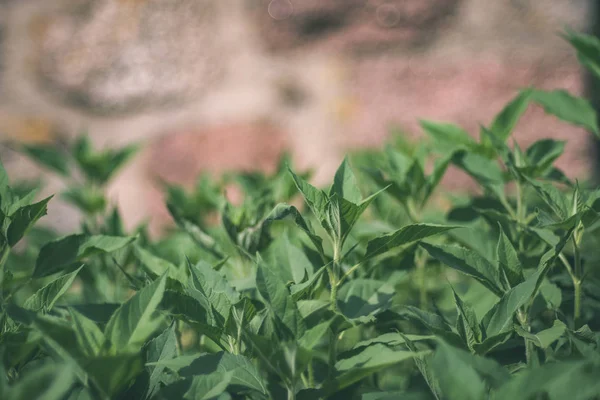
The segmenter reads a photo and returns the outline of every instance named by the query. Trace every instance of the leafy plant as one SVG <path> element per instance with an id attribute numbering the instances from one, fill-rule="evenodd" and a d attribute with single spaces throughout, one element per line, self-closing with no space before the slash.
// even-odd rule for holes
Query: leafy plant
<path id="1" fill-rule="evenodd" d="M 597 117 L 587 102 L 564 91 L 545 91 L 529 88 L 521 91 L 476 138 L 452 123 L 425 121 L 420 124 L 430 138 L 415 145 L 398 139 L 381 150 L 361 151 L 344 159 L 327 189 L 315 187 L 283 157 L 275 174 L 229 173 L 221 177 L 202 176 L 192 191 L 164 182 L 168 207 L 176 225 L 157 241 L 148 238 L 143 228 L 127 233 L 117 209 L 107 207 L 105 185 L 133 153 L 134 148 L 96 152 L 85 137 L 62 149 L 50 146 L 24 146 L 22 152 L 63 178 L 68 186 L 63 196 L 84 215 L 81 231 L 67 236 L 41 235 L 34 224 L 45 215 L 49 198 L 35 201 L 35 193 L 11 188 L 4 169 L 0 169 L 0 398 L 5 399 L 346 399 L 598 399 L 600 307 L 597 247 L 600 240 L 600 190 L 570 179 L 554 165 L 564 150 L 564 142 L 543 139 L 524 149 L 508 140 L 528 105 L 535 104 L 560 119 L 598 134 Z M 465 171 L 481 189 L 477 195 L 448 197 L 446 209 L 439 209 L 440 183 L 450 165 Z M 575 47 L 584 66 L 599 74 L 600 40 L 568 31 L 565 36 Z M 234 204 L 227 200 L 226 188 L 233 183 L 244 189 L 244 199 Z M 19 246 L 31 250 L 19 259 Z"/>

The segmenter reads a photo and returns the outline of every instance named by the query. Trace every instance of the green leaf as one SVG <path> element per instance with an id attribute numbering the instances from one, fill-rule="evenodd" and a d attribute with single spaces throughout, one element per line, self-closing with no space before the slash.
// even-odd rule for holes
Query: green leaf
<path id="1" fill-rule="evenodd" d="M 173 325 L 164 331 L 158 336 L 149 342 L 146 346 L 146 363 L 160 363 L 161 361 L 174 359 L 177 355 L 177 339 Z M 150 366 L 147 366 L 149 377 L 147 390 L 144 398 L 149 399 L 156 395 L 161 387 L 165 372 L 164 374 L 165 367 L 161 365 L 154 365 Z"/>
<path id="2" fill-rule="evenodd" d="M 501 225 L 499 225 L 500 235 L 496 249 L 497 257 L 499 264 L 500 270 L 505 273 L 511 288 L 517 285 L 524 282 L 523 269 L 517 253 L 514 247 L 502 229 Z"/>
<path id="3" fill-rule="evenodd" d="M 127 349 L 134 349 L 143 344 L 148 337 L 154 333 L 162 321 L 162 319 L 155 316 L 155 312 L 162 299 L 165 288 L 166 280 L 166 275 L 163 276 L 139 291 L 135 295 L 120 306 L 111 317 L 106 326 L 105 333 L 106 338 L 110 343 L 110 347 L 112 354 L 123 351 Z"/>
<path id="4" fill-rule="evenodd" d="M 360 217 L 369 205 L 373 198 L 373 196 L 357 205 L 337 196 L 335 193 L 330 199 L 327 207 L 326 222 L 323 226 L 326 228 L 333 239 L 342 246 L 346 240 L 352 229 Z"/>
<path id="5" fill-rule="evenodd" d="M 595 36 L 588 34 L 580 33 L 567 30 L 563 35 L 562 33 L 563 38 L 570 42 L 573 47 L 577 50 L 578 61 L 597 77 L 600 77 L 600 40 Z"/>
<path id="6" fill-rule="evenodd" d="M 457 330 L 465 342 L 465 343 L 470 349 L 476 343 L 480 343 L 483 339 L 483 334 L 474 311 L 468 304 L 463 301 L 453 288 L 452 288 L 457 309 L 458 316 L 457 321 Z"/>
<path id="7" fill-rule="evenodd" d="M 419 244 L 434 258 L 446 265 L 476 279 L 496 295 L 500 296 L 504 293 L 503 286 L 500 280 L 498 268 L 489 261 L 473 251 L 462 247 L 445 245 L 434 245 L 426 243 Z"/>
<path id="8" fill-rule="evenodd" d="M 290 175 L 291 174 L 296 186 L 303 196 L 308 206 L 319 221 L 323 221 L 325 214 L 327 205 L 329 201 L 327 194 L 323 191 L 316 188 L 297 175 L 289 168 Z"/>
<path id="9" fill-rule="evenodd" d="M 283 235 L 276 239 L 274 243 L 270 246 L 267 261 L 271 264 L 279 266 L 278 271 L 283 280 L 287 282 L 293 282 L 297 284 L 301 283 L 307 276 L 313 276 L 313 266 L 306 254 L 299 248 L 291 243 L 287 231 Z"/>
<path id="10" fill-rule="evenodd" d="M 352 203 L 357 204 L 361 202 L 362 196 L 357 183 L 356 178 L 351 168 L 347 157 L 345 157 L 342 163 L 337 170 L 334 178 L 334 182 L 330 190 L 329 195 L 330 197 L 335 194 L 340 198 L 344 199 Z"/>
<path id="11" fill-rule="evenodd" d="M 524 305 L 532 300 L 540 287 L 547 272 L 553 264 L 573 232 L 573 227 L 561 239 L 557 245 L 546 253 L 544 255 L 540 261 L 540 265 L 535 272 L 524 281 L 504 294 L 500 300 L 483 318 L 482 323 L 485 328 L 486 334 L 489 337 L 498 335 L 508 331 L 512 330 L 514 314 Z"/>
<path id="12" fill-rule="evenodd" d="M 259 263 L 257 270 L 256 280 L 256 284 L 258 291 L 269 307 L 272 312 L 282 321 L 284 326 L 288 329 L 287 335 L 297 338 L 301 337 L 304 333 L 306 329 L 304 322 L 298 310 L 297 304 L 292 297 L 286 285 L 271 268 L 263 263 Z"/>
<path id="13" fill-rule="evenodd" d="M 218 271 L 214 270 L 211 266 L 201 261 L 195 265 L 189 267 L 191 272 L 192 279 L 189 288 L 196 290 L 203 294 L 208 300 L 214 309 L 221 317 L 224 322 L 227 319 L 231 308 L 234 304 L 238 303 L 240 299 L 239 293 L 234 290 L 229 283 Z"/>
<path id="14" fill-rule="evenodd" d="M 493 134 L 499 139 L 505 142 L 512 133 L 515 127 L 528 106 L 531 98 L 532 92 L 529 88 L 521 91 L 496 117 L 492 123 L 490 129 Z"/>
<path id="15" fill-rule="evenodd" d="M 139 353 L 121 353 L 121 354 L 102 356 L 97 357 L 87 360 L 86 369 L 99 388 L 107 395 L 111 398 L 131 384 L 133 380 L 143 369 L 143 363 Z"/>
<path id="16" fill-rule="evenodd" d="M 69 312 L 74 330 L 78 346 L 82 353 L 89 357 L 92 357 L 98 355 L 105 341 L 105 336 L 95 322 L 80 313 L 73 308 L 69 308 Z"/>
<path id="17" fill-rule="evenodd" d="M 218 372 L 206 375 L 200 375 L 183 381 L 179 381 L 164 388 L 161 392 L 164 398 L 174 399 L 207 400 L 215 399 L 220 395 L 224 393 L 231 382 L 234 375 L 234 371 Z"/>
<path id="18" fill-rule="evenodd" d="M 162 365 L 178 373 L 178 375 L 184 378 L 190 378 L 200 375 L 209 375 L 215 373 L 235 372 L 230 383 L 233 385 L 238 385 L 266 394 L 267 390 L 266 384 L 260 372 L 251 360 L 241 355 L 237 355 L 225 352 L 216 352 L 218 353 L 196 355 L 182 356 L 169 360 L 161 361 L 151 364 L 159 366 Z"/>
<path id="19" fill-rule="evenodd" d="M 543 398 L 556 399 L 585 400 L 592 399 L 597 396 L 600 389 L 600 383 L 598 379 L 600 372 L 599 364 L 586 360 L 568 361 L 554 363 L 549 363 L 537 368 L 528 369 L 517 375 L 498 390 L 496 398 L 503 399 L 526 399 Z"/>
<path id="20" fill-rule="evenodd" d="M 540 174 L 552 167 L 553 162 L 562 155 L 564 151 L 566 142 L 564 141 L 558 141 L 551 139 L 545 139 L 534 142 L 526 151 L 527 164 Z"/>
<path id="21" fill-rule="evenodd" d="M 267 216 L 267 220 L 274 221 L 278 221 L 287 219 L 291 217 L 296 225 L 298 227 L 306 234 L 317 250 L 319 254 L 324 255 L 324 252 L 322 244 L 322 238 L 316 235 L 297 209 L 293 206 L 283 203 L 276 206 L 271 213 Z"/>
<path id="22" fill-rule="evenodd" d="M 34 278 L 44 277 L 65 269 L 86 258 L 97 254 L 106 253 L 111 253 L 124 247 L 135 240 L 135 237 L 118 237 L 98 235 L 94 236 L 79 234 L 64 237 L 48 243 L 42 247 L 38 256 L 33 274 Z"/>
<path id="23" fill-rule="evenodd" d="M 454 149 L 458 148 L 469 149 L 476 147 L 478 145 L 471 136 L 463 129 L 453 124 L 433 122 L 434 121 L 421 120 L 420 123 L 421 127 L 431 136 L 436 147 L 445 152 L 450 152 Z"/>
<path id="24" fill-rule="evenodd" d="M 404 306 L 393 311 L 401 318 L 419 322 L 435 335 L 444 339 L 449 342 L 458 346 L 462 345 L 464 343 L 461 337 L 457 334 L 453 332 L 451 328 L 440 315 L 428 312 L 412 306 Z"/>
<path id="25" fill-rule="evenodd" d="M 563 322 L 559 320 L 555 320 L 552 327 L 541 331 L 535 334 L 526 331 L 522 328 L 518 326 L 516 328 L 516 332 L 521 336 L 527 340 L 531 341 L 537 346 L 543 349 L 547 349 L 550 345 L 560 338 L 566 331 L 566 326 Z"/>
<path id="26" fill-rule="evenodd" d="M 155 255 L 138 245 L 134 246 L 134 253 L 141 263 L 145 270 L 153 279 L 166 273 L 167 273 L 169 277 L 187 286 L 188 279 L 186 269 L 177 266 L 166 260 Z"/>
<path id="27" fill-rule="evenodd" d="M 91 143 L 88 136 L 81 136 L 74 145 L 73 154 L 79 166 L 89 180 L 97 182 L 100 184 L 106 184 L 115 173 L 132 157 L 136 154 L 140 147 L 136 145 L 127 146 L 121 149 L 115 150 L 105 150 L 101 152 L 94 152 L 91 147 Z"/>
<path id="28" fill-rule="evenodd" d="M 341 287 L 338 293 L 339 304 L 339 308 L 343 315 L 352 320 L 357 320 L 364 323 L 373 320 L 374 316 L 382 312 L 391 306 L 395 290 L 392 284 L 378 280 L 368 279 L 353 279 Z"/>
<path id="29" fill-rule="evenodd" d="M 363 347 L 369 346 L 373 344 L 378 343 L 383 344 L 387 346 L 396 346 L 403 345 L 407 343 L 407 339 L 412 342 L 425 341 L 430 341 L 436 338 L 434 335 L 419 335 L 407 334 L 405 335 L 400 333 L 392 332 L 383 334 L 371 339 L 362 340 L 354 345 L 352 349 L 357 349 Z"/>
<path id="30" fill-rule="evenodd" d="M 101 212 L 106 208 L 107 202 L 103 192 L 88 186 L 78 187 L 72 186 L 61 194 L 61 198 L 65 201 L 77 207 L 83 212 L 87 214 L 95 214 Z"/>
<path id="31" fill-rule="evenodd" d="M 10 389 L 7 399 L 16 400 L 30 400 L 34 399 L 55 400 L 61 400 L 65 398 L 75 382 L 72 370 L 67 365 L 60 365 L 46 364 L 41 367 L 28 372 Z"/>
<path id="32" fill-rule="evenodd" d="M 329 328 L 333 320 L 326 320 L 306 330 L 303 335 L 299 338 L 298 343 L 306 349 L 311 350 L 317 346 L 321 342 L 323 337 L 329 332 Z"/>
<path id="33" fill-rule="evenodd" d="M 555 116 L 562 120 L 582 127 L 594 133 L 598 136 L 600 132 L 598 125 L 597 116 L 595 111 L 591 104 L 586 100 L 582 98 L 573 96 L 564 90 L 556 90 L 548 92 L 539 90 L 533 90 L 531 96 L 533 101 L 543 107 L 546 112 Z"/>
<path id="34" fill-rule="evenodd" d="M 52 281 L 42 288 L 40 289 L 25 301 L 24 308 L 36 311 L 43 310 L 47 311 L 51 310 L 54 305 L 59 298 L 66 293 L 71 286 L 77 275 L 83 267 L 83 265 L 73 272 L 59 277 Z"/>
<path id="35" fill-rule="evenodd" d="M 55 147 L 47 145 L 21 145 L 21 151 L 31 159 L 40 165 L 45 167 L 55 172 L 64 177 L 69 176 L 70 170 L 67 156 L 55 148 Z"/>
<path id="36" fill-rule="evenodd" d="M 507 371 L 491 359 L 485 358 L 471 354 L 463 350 L 455 348 L 441 341 L 431 361 L 431 367 L 435 376 L 439 383 L 439 387 L 445 399 L 454 400 L 467 400 L 468 399 L 477 400 L 486 398 L 487 388 L 492 387 L 498 387 L 508 381 L 510 377 Z"/>
<path id="37" fill-rule="evenodd" d="M 396 231 L 371 240 L 367 243 L 367 249 L 364 260 L 366 260 L 384 253 L 396 247 L 409 244 L 423 239 L 432 236 L 454 229 L 459 228 L 459 226 L 448 226 L 433 224 L 414 224 L 410 225 L 407 225 Z"/>
<path id="38" fill-rule="evenodd" d="M 47 204 L 52 197 L 51 196 L 37 203 L 25 206 L 18 209 L 14 214 L 10 216 L 11 221 L 7 231 L 7 236 L 8 244 L 12 247 L 22 239 L 23 237 L 39 219 L 47 213 Z"/>
<path id="39" fill-rule="evenodd" d="M 355 354 L 345 358 L 343 353 L 340 360 L 336 362 L 335 366 L 337 373 L 335 378 L 329 390 L 339 390 L 349 386 L 356 382 L 381 370 L 399 363 L 414 357 L 413 352 L 404 350 L 397 350 L 380 343 L 376 343 Z"/>

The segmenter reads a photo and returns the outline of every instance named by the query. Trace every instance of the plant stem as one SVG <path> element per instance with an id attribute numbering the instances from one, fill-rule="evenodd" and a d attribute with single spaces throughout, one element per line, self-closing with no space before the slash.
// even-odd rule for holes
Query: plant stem
<path id="1" fill-rule="evenodd" d="M 332 265 L 328 269 L 329 277 L 331 289 L 330 294 L 330 306 L 332 311 L 338 312 L 337 298 L 338 280 L 339 270 L 340 272 L 339 263 L 339 256 L 342 252 L 338 243 L 334 243 L 334 248 L 333 261 Z"/>
<path id="2" fill-rule="evenodd" d="M 525 345 L 525 349 L 526 361 L 528 366 L 535 366 L 537 363 L 537 359 L 535 351 L 535 347 L 534 343 L 530 340 L 524 337 Z M 518 310 L 517 316 L 522 328 L 527 332 L 531 332 L 531 328 L 529 324 L 528 318 L 525 312 L 521 309 Z"/>
<path id="3" fill-rule="evenodd" d="M 574 328 L 577 329 L 580 327 L 581 313 L 581 299 L 582 295 L 581 286 L 581 282 L 578 280 L 573 282 L 574 284 Z"/>
<path id="4" fill-rule="evenodd" d="M 328 369 L 329 378 L 332 379 L 334 375 L 335 371 L 335 365 L 337 357 L 337 334 L 332 330 L 330 330 L 329 356 L 328 364 L 329 370 Z"/>
<path id="5" fill-rule="evenodd" d="M 428 305 L 428 302 L 426 286 L 426 273 L 425 269 L 426 261 L 426 255 L 421 248 L 418 248 L 416 258 L 417 256 L 416 265 L 418 278 L 419 294 L 419 303 L 421 309 L 426 310 Z"/>
<path id="6" fill-rule="evenodd" d="M 1 301 L 4 297 L 4 292 L 3 287 L 5 275 L 5 266 L 10 250 L 8 243 L 5 243 L 5 247 L 2 251 L 0 258 L 0 299 Z"/>
<path id="7" fill-rule="evenodd" d="M 582 292 L 581 288 L 582 278 L 582 271 L 581 258 L 579 250 L 577 241 L 575 237 L 576 232 L 572 238 L 574 251 L 575 267 L 573 272 L 574 298 L 574 329 L 578 329 L 580 325 L 581 321 L 581 306 Z"/>
<path id="8" fill-rule="evenodd" d="M 311 360 L 308 365 L 308 386 L 309 388 L 313 388 L 315 386 L 314 379 L 314 371 L 313 364 L 312 360 Z"/>
<path id="9" fill-rule="evenodd" d="M 288 387 L 287 390 L 287 399 L 290 400 L 294 400 L 296 399 L 296 395 L 294 389 L 290 387 Z"/>

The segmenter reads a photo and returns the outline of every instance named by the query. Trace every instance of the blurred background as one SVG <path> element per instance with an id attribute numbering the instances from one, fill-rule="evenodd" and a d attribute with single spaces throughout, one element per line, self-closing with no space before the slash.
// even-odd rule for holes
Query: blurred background
<path id="1" fill-rule="evenodd" d="M 566 89 L 577 95 L 590 95 L 586 79 L 570 46 L 558 35 L 565 27 L 590 33 L 596 28 L 593 0 L 51 0 L 0 0 L 0 139 L 27 142 L 51 142 L 62 136 L 74 137 L 86 130 L 96 146 L 117 146 L 137 142 L 144 148 L 113 182 L 110 189 L 111 199 L 118 203 L 130 227 L 151 215 L 153 229 L 169 220 L 156 177 L 190 186 L 201 171 L 217 173 L 232 169 L 272 169 L 283 152 L 288 150 L 298 168 L 315 168 L 314 183 L 328 182 L 346 150 L 381 145 L 392 132 L 416 139 L 420 136 L 419 119 L 457 123 L 476 136 L 480 124 L 488 124 L 520 88 Z M 543 137 L 568 140 L 566 154 L 558 162 L 570 178 L 590 176 L 594 162 L 594 145 L 587 134 L 545 115 L 541 109 L 531 107 L 517 128 L 516 139 L 524 145 Z M 0 155 L 12 178 L 38 177 L 40 171 L 9 148 L 3 146 Z M 46 220 L 67 230 L 77 225 L 68 208 L 59 201 L 53 201 Z M 453 188 L 468 185 L 466 178 L 454 173 L 446 184 Z M 59 182 L 50 180 L 43 191 L 56 192 Z"/>

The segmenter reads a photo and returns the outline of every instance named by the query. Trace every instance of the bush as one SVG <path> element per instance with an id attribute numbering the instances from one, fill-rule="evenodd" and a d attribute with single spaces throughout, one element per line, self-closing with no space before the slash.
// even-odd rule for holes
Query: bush
<path id="1" fill-rule="evenodd" d="M 35 203 L 35 190 L 10 188 L 5 171 L 0 169 L 0 217 L 2 221 L 0 260 L 0 399 L 369 399 L 600 399 L 600 364 L 599 339 L 600 287 L 597 246 L 600 242 L 600 191 L 570 180 L 553 163 L 563 153 L 564 143 L 549 139 L 538 141 L 526 149 L 505 144 L 523 112 L 532 102 L 561 119 L 599 134 L 596 113 L 586 101 L 559 90 L 550 92 L 525 88 L 475 139 L 456 125 L 423 121 L 422 126 L 432 140 L 413 144 L 396 141 L 381 151 L 365 151 L 344 159 L 327 191 L 308 184 L 310 174 L 293 172 L 286 158 L 272 177 L 256 173 L 228 174 L 218 180 L 203 175 L 192 192 L 165 183 L 168 207 L 178 227 L 157 241 L 149 239 L 144 226 L 126 233 L 118 209 L 109 206 L 103 189 L 115 173 L 135 152 L 137 147 L 97 152 L 84 137 L 65 147 L 21 146 L 22 152 L 65 179 L 69 187 L 61 196 L 80 210 L 84 216 L 80 233 L 59 237 L 55 232 L 34 225 L 46 212 L 49 197 Z M 480 195 L 469 197 L 454 196 L 445 210 L 435 205 L 436 189 L 450 164 L 465 171 L 481 187 Z M 600 77 L 600 41 L 568 31 L 564 36 L 574 45 L 583 64 Z M 234 182 L 246 193 L 242 205 L 229 204 L 222 192 Z M 289 204 L 299 191 L 308 209 L 301 211 Z"/>

